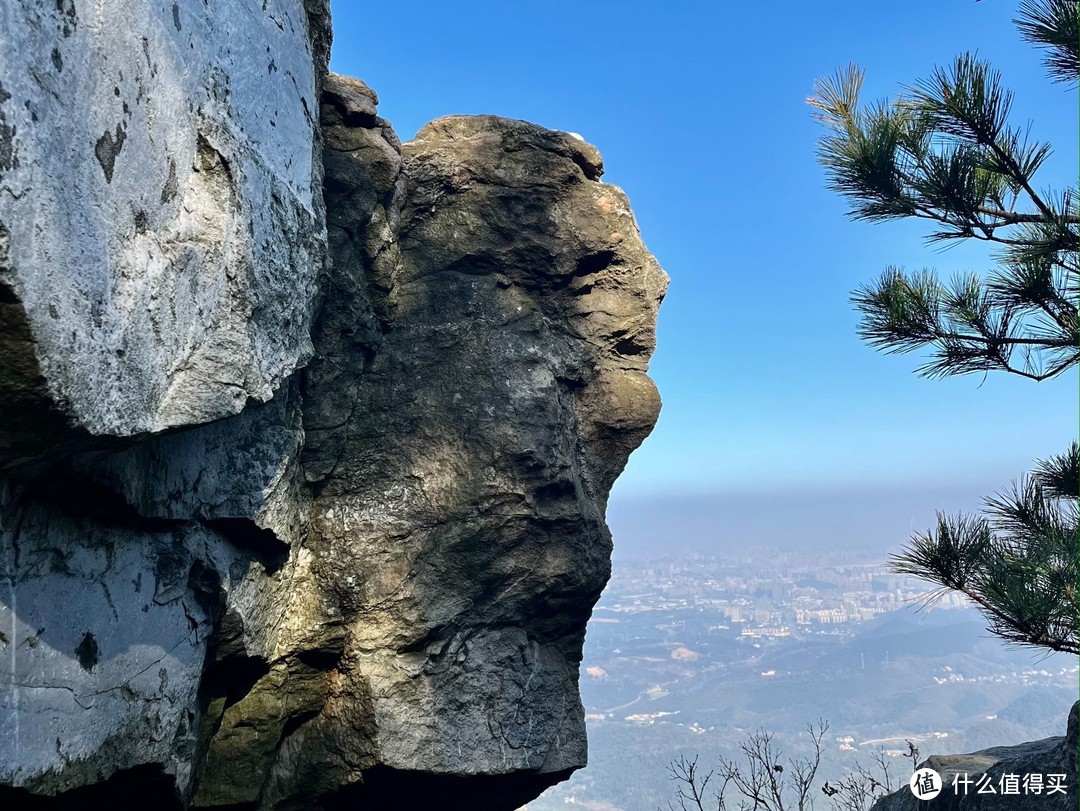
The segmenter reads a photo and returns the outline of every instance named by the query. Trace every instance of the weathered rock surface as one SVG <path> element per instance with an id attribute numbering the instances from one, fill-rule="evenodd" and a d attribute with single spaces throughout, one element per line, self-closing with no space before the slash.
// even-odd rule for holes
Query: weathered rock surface
<path id="1" fill-rule="evenodd" d="M 586 762 L 585 733 L 577 683 L 586 620 L 608 576 L 611 540 L 603 518 L 611 485 L 657 418 L 660 400 L 646 372 L 666 277 L 642 243 L 624 194 L 602 182 L 598 152 L 573 136 L 490 116 L 441 118 L 402 147 L 362 81 L 324 74 L 329 32 L 325 3 L 278 0 L 259 8 L 214 4 L 17 5 L 4 11 L 0 65 L 5 152 L 0 153 L 0 401 L 10 418 L 0 436 L 0 806 L 68 809 L 100 804 L 283 809 L 420 807 L 513 809 Z M 104 159 L 82 143 L 119 110 Z"/>
<path id="2" fill-rule="evenodd" d="M 317 99 L 327 51 L 327 24 L 314 3 L 301 0 L 274 0 L 261 4 L 108 0 L 94 4 L 60 0 L 54 3 L 5 2 L 0 39 L 0 339 L 11 356 L 0 380 L 6 419 L 0 431 L 0 464 L 33 453 L 38 434 L 42 445 L 52 445 L 59 427 L 69 425 L 91 435 L 123 436 L 206 422 L 240 412 L 249 400 L 266 401 L 311 354 L 309 328 L 325 253 Z"/>
<path id="3" fill-rule="evenodd" d="M 299 731 L 297 748 L 275 767 L 278 791 L 312 770 L 309 753 L 353 751 L 356 757 L 318 775 L 329 786 L 355 782 L 354 800 L 430 790 L 451 807 L 510 807 L 585 764 L 584 719 L 576 688 L 585 621 L 609 574 L 610 538 L 603 519 L 607 493 L 627 458 L 655 423 L 660 401 L 645 371 L 666 278 L 642 244 L 623 194 L 599 182 L 600 160 L 594 149 L 562 133 L 493 117 L 445 118 L 424 128 L 397 159 L 396 143 L 370 111 L 362 88 L 344 88 L 326 115 L 327 126 L 327 198 L 337 287 L 316 336 L 320 354 L 306 378 L 304 470 L 314 493 L 308 542 L 328 611 L 341 616 L 347 630 L 336 692 L 321 715 Z M 500 795 L 484 801 L 484 780 L 502 775 Z M 378 764 L 377 781 L 362 782 L 370 764 Z M 354 745 L 360 737 L 370 739 L 369 753 Z"/>
<path id="4" fill-rule="evenodd" d="M 905 787 L 877 801 L 870 811 L 919 811 L 927 807 L 942 811 L 1075 811 L 1078 799 L 1077 789 L 1078 729 L 1078 704 L 1074 704 L 1068 718 L 1066 735 L 1012 746 L 996 747 L 969 754 L 929 756 L 918 768 L 930 767 L 941 775 L 945 789 L 930 801 L 919 801 L 909 788 Z M 1025 792 L 1023 783 L 1025 775 L 1039 774 L 1045 786 L 1049 785 L 1048 774 L 1064 775 L 1065 792 L 1043 790 L 1038 794 Z M 1001 794 L 1003 775 L 1016 775 L 1019 781 L 1018 794 Z M 997 793 L 979 793 L 978 787 L 988 785 Z M 973 781 L 965 790 L 963 781 L 965 777 Z M 954 779 L 958 776 L 958 791 L 954 789 Z"/>

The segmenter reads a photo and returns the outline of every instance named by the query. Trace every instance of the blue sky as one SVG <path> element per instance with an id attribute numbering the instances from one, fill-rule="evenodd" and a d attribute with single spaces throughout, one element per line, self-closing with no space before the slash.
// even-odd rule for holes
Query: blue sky
<path id="1" fill-rule="evenodd" d="M 1060 186 L 1077 177 L 1077 93 L 1046 81 L 1037 51 L 1022 42 L 1011 21 L 1016 4 L 1007 0 L 908 0 L 904 2 L 630 3 L 605 0 L 435 3 L 418 0 L 405 5 L 333 2 L 335 36 L 331 69 L 363 78 L 381 95 L 380 111 L 406 140 L 428 120 L 451 113 L 494 113 L 580 133 L 603 152 L 608 180 L 627 191 L 646 242 L 673 279 L 660 321 L 653 371 L 665 403 L 655 434 L 634 455 L 613 496 L 613 512 L 621 504 L 669 495 L 875 490 L 931 493 L 937 488 L 985 493 L 1001 488 L 1038 458 L 1062 450 L 1077 430 L 1077 373 L 1039 384 L 998 374 L 931 381 L 914 376 L 917 356 L 884 356 L 859 343 L 849 293 L 891 264 L 951 272 L 986 269 L 986 254 L 964 246 L 944 252 L 924 244 L 920 223 L 868 224 L 848 221 L 844 201 L 828 190 L 813 151 L 820 132 L 805 104 L 816 80 L 852 60 L 867 70 L 866 99 L 889 95 L 965 50 L 975 50 L 998 66 L 1016 95 L 1014 121 L 1033 121 L 1033 134 L 1058 146 L 1040 175 L 1043 186 Z"/>

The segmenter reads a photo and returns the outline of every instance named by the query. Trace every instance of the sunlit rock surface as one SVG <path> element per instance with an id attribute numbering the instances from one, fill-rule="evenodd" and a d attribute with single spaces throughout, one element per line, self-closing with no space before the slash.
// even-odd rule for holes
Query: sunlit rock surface
<path id="1" fill-rule="evenodd" d="M 324 606 L 346 629 L 335 694 L 275 766 L 276 790 L 314 771 L 330 786 L 353 782 L 356 801 L 420 790 L 469 808 L 514 807 L 586 762 L 585 730 L 577 684 L 585 622 L 609 575 L 610 537 L 604 521 L 607 493 L 629 455 L 653 427 L 661 403 L 646 372 L 658 304 L 667 279 L 643 246 L 623 193 L 598 181 L 601 160 L 595 150 L 564 134 L 494 117 L 448 118 L 427 126 L 397 155 L 395 138 L 364 109 L 362 92 L 333 80 L 327 86 L 360 94 L 326 104 L 327 198 L 335 279 L 316 338 L 319 354 L 306 375 L 304 470 L 313 495 L 308 538 Z M 501 775 L 500 792 L 485 806 L 483 781 Z M 352 753 L 333 769 L 325 769 L 324 751 Z M 376 781 L 361 782 L 371 763 L 379 764 Z"/>
<path id="2" fill-rule="evenodd" d="M 251 400 L 266 401 L 311 354 L 309 331 L 325 249 L 317 118 L 325 32 L 310 26 L 302 0 L 231 3 L 61 0 L 45 3 L 11 1 L 0 12 L 0 337 L 7 340 L 5 362 L 0 457 L 32 453 L 38 433 L 46 444 L 65 423 L 93 435 L 123 436 L 210 421 L 238 412 Z"/>
<path id="3" fill-rule="evenodd" d="M 402 146 L 362 81 L 325 74 L 329 19 L 322 4 L 65 3 L 5 5 L 0 43 L 4 145 L 0 152 L 0 401 L 8 417 L 0 436 L 0 801 L 16 807 L 379 808 L 515 808 L 586 763 L 586 740 L 577 680 L 586 620 L 609 575 L 611 541 L 603 518 L 611 485 L 656 420 L 661 402 L 646 372 L 666 277 L 644 247 L 622 191 L 601 182 L 601 156 L 578 137 L 492 116 L 441 118 Z"/>

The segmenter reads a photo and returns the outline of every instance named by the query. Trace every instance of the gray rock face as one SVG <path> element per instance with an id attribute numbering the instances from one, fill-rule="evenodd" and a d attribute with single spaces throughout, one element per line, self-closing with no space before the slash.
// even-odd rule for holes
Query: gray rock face
<path id="1" fill-rule="evenodd" d="M 306 377 L 304 470 L 314 493 L 308 542 L 327 609 L 347 627 L 339 692 L 320 716 L 302 729 L 304 743 L 277 771 L 279 786 L 312 771 L 309 752 L 353 750 L 356 759 L 319 774 L 330 786 L 353 783 L 355 801 L 417 791 L 416 774 L 467 775 L 471 780 L 420 782 L 446 803 L 481 809 L 484 778 L 505 778 L 490 807 L 511 807 L 506 796 L 526 799 L 586 763 L 584 720 L 576 689 L 585 621 L 609 574 L 610 536 L 603 520 L 607 494 L 628 456 L 655 423 L 660 401 L 646 373 L 656 313 L 667 279 L 643 246 L 623 193 L 599 182 L 600 155 L 568 135 L 494 117 L 451 118 L 432 123 L 398 153 L 362 87 L 331 80 L 327 87 L 340 93 L 325 110 L 328 202 L 336 284 L 316 338 L 319 352 Z M 370 764 L 378 766 L 377 781 L 363 781 Z M 369 739 L 369 752 L 356 749 L 357 738 Z"/>
<path id="2" fill-rule="evenodd" d="M 1077 807 L 1078 751 L 1078 711 L 1080 703 L 1073 705 L 1068 718 L 1066 735 L 1012 746 L 996 747 L 969 754 L 930 756 L 918 768 L 930 767 L 942 776 L 944 789 L 934 800 L 920 802 L 907 786 L 882 798 L 873 805 L 871 811 L 918 811 L 927 806 L 942 811 L 1072 811 Z M 1044 785 L 1049 785 L 1048 774 L 1066 775 L 1062 781 L 1066 791 L 1048 791 L 1045 787 L 1039 794 L 1024 792 L 1023 778 L 1031 773 L 1041 775 Z M 1019 793 L 1002 794 L 1002 779 L 1004 775 L 1016 775 L 1020 782 Z M 978 788 L 988 784 L 996 793 L 979 793 Z M 958 791 L 954 789 L 954 779 L 959 776 Z M 965 789 L 964 776 L 973 781 Z"/>
<path id="3" fill-rule="evenodd" d="M 585 622 L 609 575 L 611 540 L 603 518 L 610 486 L 655 422 L 661 403 L 646 371 L 667 278 L 643 245 L 623 192 L 601 182 L 600 154 L 576 137 L 497 117 L 442 118 L 402 147 L 362 81 L 323 74 L 330 35 L 324 2 L 276 2 L 254 12 L 238 5 L 97 6 L 19 4 L 5 14 L 0 69 L 11 149 L 0 173 L 0 403 L 12 417 L 0 434 L 0 802 L 28 808 L 75 808 L 98 804 L 209 808 L 400 808 L 402 797 L 447 808 L 513 809 L 586 763 L 586 741 L 577 682 Z M 119 124 L 84 156 L 79 145 L 118 109 Z M 59 64 L 88 88 L 84 96 L 60 94 Z M 55 42 L 61 59 L 41 61 Z"/>
<path id="4" fill-rule="evenodd" d="M 268 3 L 134 2 L 115 0 L 91 4 L 62 0 L 56 3 L 6 2 L 0 31 L 0 287 L 2 330 L 21 357 L 4 390 L 22 423 L 5 422 L 0 448 L 18 456 L 33 451 L 27 432 L 53 439 L 53 424 L 40 425 L 43 411 L 92 435 L 123 436 L 206 422 L 240 412 L 249 400 L 266 401 L 310 355 L 309 327 L 325 252 L 317 103 L 326 47 L 324 30 L 310 23 L 302 0 L 272 0 Z"/>

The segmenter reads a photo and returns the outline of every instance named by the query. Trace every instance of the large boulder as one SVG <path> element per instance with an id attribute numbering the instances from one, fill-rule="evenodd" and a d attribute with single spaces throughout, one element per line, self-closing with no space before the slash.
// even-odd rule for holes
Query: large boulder
<path id="1" fill-rule="evenodd" d="M 275 809 L 366 807 L 514 808 L 586 763 L 586 740 L 577 680 L 586 620 L 609 575 L 611 539 L 603 518 L 611 485 L 656 420 L 661 402 L 646 372 L 666 277 L 643 245 L 623 192 L 602 182 L 600 154 L 575 136 L 490 116 L 439 119 L 404 146 L 377 112 L 376 94 L 358 80 L 322 74 L 329 34 L 323 3 L 281 2 L 254 11 L 196 3 L 116 8 L 122 31 L 89 22 L 70 8 L 24 3 L 4 39 L 2 80 L 23 112 L 39 104 L 56 131 L 17 119 L 3 184 L 20 183 L 21 194 L 0 196 L 0 343 L 0 396 L 13 415 L 0 446 L 0 805 L 54 809 L 95 805 Z M 47 149 L 77 149 L 79 128 L 114 103 L 127 118 L 102 159 L 69 163 L 72 204 L 55 223 L 65 168 Z M 54 41 L 81 56 L 61 59 L 65 71 L 118 76 L 102 99 L 42 93 L 41 47 Z"/>
<path id="2" fill-rule="evenodd" d="M 326 66 L 328 23 L 317 2 L 274 0 L 260 4 L 108 0 L 92 3 L 40 2 L 5 3 L 0 41 L 0 344 L 5 352 L 0 368 L 0 465 L 22 461 L 74 429 L 78 435 L 121 437 L 212 421 L 241 411 L 249 401 L 266 402 L 311 355 L 310 328 L 325 252 L 318 114 L 319 85 Z"/>
<path id="3" fill-rule="evenodd" d="M 611 542 L 604 518 L 607 495 L 629 454 L 653 428 L 661 402 L 645 372 L 666 277 L 643 245 L 622 191 L 598 181 L 602 165 L 595 149 L 567 134 L 492 116 L 447 118 L 424 127 L 397 159 L 396 142 L 372 112 L 364 88 L 331 79 L 327 89 L 341 88 L 326 115 L 327 197 L 336 282 L 316 339 L 321 352 L 306 376 L 304 467 L 313 495 L 309 541 L 325 608 L 347 628 L 334 694 L 320 715 L 299 729 L 275 767 L 274 790 L 300 797 L 346 785 L 354 802 L 428 793 L 444 807 L 511 808 L 585 764 L 587 743 L 577 681 L 585 623 L 609 575 Z M 351 754 L 327 769 L 327 752 Z"/>

